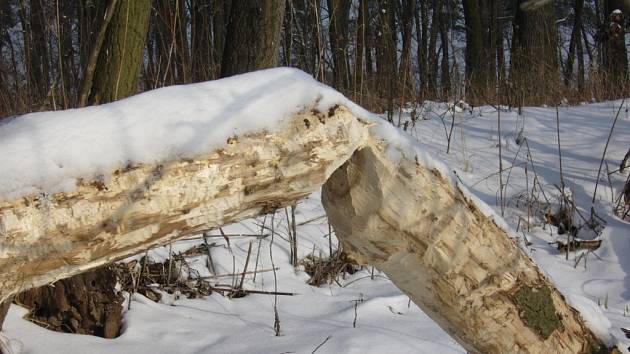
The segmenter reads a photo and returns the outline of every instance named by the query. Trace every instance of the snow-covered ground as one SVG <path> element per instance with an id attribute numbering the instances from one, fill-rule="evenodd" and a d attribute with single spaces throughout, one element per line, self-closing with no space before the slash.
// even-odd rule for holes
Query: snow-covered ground
<path id="1" fill-rule="evenodd" d="M 244 288 L 296 293 L 292 296 L 277 296 L 281 336 L 274 336 L 274 296 L 252 294 L 242 298 L 230 299 L 215 293 L 203 299 L 175 299 L 165 294 L 160 304 L 137 294 L 132 295 L 130 310 L 125 310 L 122 336 L 110 340 L 89 336 L 51 332 L 21 318 L 27 311 L 13 304 L 3 331 L 28 353 L 401 353 L 466 353 L 463 349 L 412 303 L 377 270 L 372 278 L 367 268 L 330 285 L 315 287 L 307 285 L 308 274 L 290 265 L 286 210 L 279 210 L 274 217 L 261 217 L 225 227 L 226 234 L 252 234 L 269 233 L 273 221 L 274 237 L 235 236 L 230 239 L 230 248 L 221 237 L 213 237 L 212 255 L 219 274 L 242 272 L 250 241 L 254 250 L 249 269 L 256 263 L 258 269 L 268 270 L 278 266 L 276 283 L 272 271 L 246 276 Z M 572 252 L 568 260 L 549 243 L 567 238 L 556 234 L 556 229 L 541 222 L 537 203 L 529 210 L 530 227 L 527 231 L 528 203 L 533 197 L 553 205 L 558 204 L 560 180 L 555 108 L 525 108 L 522 115 L 507 109 L 501 112 L 501 147 L 505 193 L 502 203 L 499 191 L 499 141 L 497 111 L 491 107 L 458 110 L 452 115 L 445 104 L 429 103 L 416 112 L 425 118 L 410 126 L 409 132 L 429 153 L 446 161 L 473 193 L 500 214 L 503 203 L 506 222 L 521 235 L 523 248 L 544 270 L 572 304 L 582 310 L 588 321 L 626 353 L 630 342 L 619 329 L 630 326 L 630 241 L 630 223 L 614 217 L 612 213 L 613 202 L 628 174 L 612 173 L 608 179 L 605 163 L 601 174 L 595 203 L 591 204 L 600 161 L 612 123 L 621 101 L 570 107 L 558 109 L 565 190 L 574 199 L 579 211 L 588 219 L 592 208 L 606 223 L 600 236 L 582 229 L 580 235 L 602 238 L 600 249 L 581 256 L 584 251 Z M 328 237 L 328 226 L 318 192 L 298 204 L 296 211 L 299 256 L 328 254 L 329 242 L 337 249 L 337 239 Z M 630 115 L 625 105 L 615 127 L 605 159 L 610 170 L 615 170 L 630 146 Z M 210 276 L 204 255 L 190 259 L 191 265 L 203 276 Z M 159 247 L 148 254 L 156 261 L 168 257 L 168 247 Z M 183 251 L 201 241 L 179 241 L 173 245 L 173 252 Z M 447 143 L 453 117 L 455 121 L 448 155 Z M 217 282 L 231 284 L 232 277 L 220 277 Z M 411 109 L 401 115 L 402 122 L 409 119 Z M 576 215 L 576 223 L 584 222 Z"/>

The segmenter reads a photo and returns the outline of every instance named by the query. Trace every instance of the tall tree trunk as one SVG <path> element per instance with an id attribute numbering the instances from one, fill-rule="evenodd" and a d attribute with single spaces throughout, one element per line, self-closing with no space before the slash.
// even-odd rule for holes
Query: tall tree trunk
<path id="1" fill-rule="evenodd" d="M 483 68 L 484 54 L 484 44 L 483 40 L 484 34 L 482 23 L 482 8 L 479 0 L 463 0 L 463 5 L 466 27 L 466 50 L 465 54 L 466 92 L 467 96 L 472 102 L 477 103 L 484 97 L 487 84 Z"/>
<path id="2" fill-rule="evenodd" d="M 404 0 L 403 4 L 401 20 L 402 46 L 401 61 L 399 71 L 399 77 L 402 83 L 403 96 L 404 94 L 404 90 L 412 88 L 411 81 L 411 64 L 412 40 L 414 16 L 416 12 L 416 0 Z"/>
<path id="3" fill-rule="evenodd" d="M 262 0 L 260 1 L 234 1 L 231 7 L 230 20 L 228 26 L 220 76 L 225 77 L 256 70 L 278 66 L 280 38 L 285 10 L 285 0 Z"/>
<path id="4" fill-rule="evenodd" d="M 577 51 L 578 59 L 578 92 L 583 92 L 584 89 L 585 73 L 584 52 L 582 39 L 581 35 L 582 31 L 580 27 L 580 34 L 579 38 L 577 42 L 578 47 Z M 585 42 L 584 45 L 588 45 Z"/>
<path id="5" fill-rule="evenodd" d="M 427 74 L 427 92 L 428 98 L 436 98 L 437 96 L 438 61 L 437 48 L 437 40 L 439 32 L 440 10 L 442 6 L 442 0 L 432 0 L 432 15 L 430 33 L 430 37 L 428 45 L 427 61 L 428 65 L 426 72 Z"/>
<path id="6" fill-rule="evenodd" d="M 365 7 L 366 5 L 365 14 L 365 29 L 364 27 L 366 37 L 365 42 L 365 71 L 366 79 L 368 82 L 367 88 L 369 92 L 373 85 L 370 85 L 374 76 L 375 70 L 373 56 L 373 52 L 377 42 L 374 36 L 374 26 L 371 20 L 371 10 L 370 6 L 371 2 L 369 0 L 365 0 Z"/>
<path id="7" fill-rule="evenodd" d="M 492 62 L 496 60 L 497 72 L 495 82 L 495 86 L 501 89 L 500 85 L 504 85 L 507 78 L 506 67 L 504 41 L 504 27 L 500 16 L 504 0 L 493 0 L 493 14 L 494 22 L 493 27 L 496 34 L 496 55 L 492 55 Z"/>
<path id="8" fill-rule="evenodd" d="M 363 95 L 364 71 L 366 32 L 366 26 L 368 25 L 369 17 L 368 0 L 360 0 L 359 5 L 359 12 L 357 22 L 356 48 L 355 61 L 355 65 L 353 77 L 354 81 L 354 90 L 356 95 L 358 95 L 358 103 L 362 105 Z"/>
<path id="9" fill-rule="evenodd" d="M 14 26 L 13 6 L 12 1 L 4 1 L 0 3 L 0 68 L 5 67 L 10 67 L 9 60 L 5 61 L 5 57 L 3 55 L 5 47 L 9 53 L 12 47 L 12 37 L 9 30 Z M 13 107 L 18 89 L 16 84 L 14 89 L 12 89 L 11 81 L 16 82 L 17 77 L 10 81 L 10 75 L 9 71 L 0 70 L 0 117 L 3 116 L 8 115 L 13 111 Z M 17 72 L 15 70 L 12 75 L 17 76 Z"/>
<path id="10" fill-rule="evenodd" d="M 500 0 L 463 0 L 466 25 L 466 94 L 469 99 L 476 104 L 483 104 L 494 98 L 497 81 L 497 67 L 501 68 L 502 57 L 498 57 L 498 47 L 502 48 L 502 30 L 499 19 Z"/>
<path id="11" fill-rule="evenodd" d="M 175 28 L 176 48 L 177 48 L 176 55 L 176 65 L 178 72 L 178 83 L 191 83 L 191 58 L 190 53 L 188 29 L 189 20 L 188 12 L 185 4 L 185 0 L 175 0 L 175 10 L 177 15 L 177 19 Z"/>
<path id="12" fill-rule="evenodd" d="M 531 104 L 543 104 L 557 101 L 556 93 L 559 82 L 556 24 L 556 20 L 553 1 L 535 10 L 529 11 L 523 11 L 520 6 L 526 0 L 519 0 L 514 25 L 512 45 L 513 45 L 510 77 L 513 87 L 521 93 L 522 99 Z"/>
<path id="13" fill-rule="evenodd" d="M 212 45 L 212 0 L 199 0 L 192 2 L 191 15 L 191 33 L 192 81 L 194 82 L 210 80 L 216 77 L 216 66 L 215 57 Z"/>
<path id="14" fill-rule="evenodd" d="M 440 37 L 442 49 L 442 55 L 440 67 L 441 67 L 441 77 L 442 99 L 445 100 L 449 100 L 451 92 L 450 63 L 449 44 L 448 33 L 450 22 L 444 9 L 440 10 L 441 17 L 439 25 Z"/>
<path id="15" fill-rule="evenodd" d="M 625 43 L 625 35 L 623 30 L 610 34 L 608 39 L 603 44 L 603 66 L 606 73 L 606 85 L 611 99 L 627 93 L 628 71 L 628 55 Z M 616 10 L 624 10 L 624 0 L 606 0 L 605 12 L 605 23 L 613 25 L 613 21 L 608 17 Z M 623 27 L 624 23 L 618 24 Z"/>
<path id="16" fill-rule="evenodd" d="M 428 45 L 428 10 L 427 1 L 421 1 L 418 10 L 415 15 L 416 30 L 417 38 L 417 57 L 420 80 L 419 84 L 420 86 L 420 97 L 425 97 L 427 90 L 427 73 L 428 63 L 427 59 Z"/>
<path id="17" fill-rule="evenodd" d="M 41 100 L 45 98 L 46 94 L 50 87 L 49 72 L 49 63 L 46 27 L 46 20 L 42 0 L 29 0 L 29 6 L 26 5 L 26 1 L 20 1 L 20 18 L 23 30 L 24 42 L 25 70 L 26 70 L 29 105 L 42 103 Z"/>
<path id="18" fill-rule="evenodd" d="M 377 66 L 378 74 L 381 90 L 381 97 L 385 97 L 387 101 L 387 116 L 389 121 L 393 123 L 394 106 L 393 101 L 396 96 L 397 66 L 397 55 L 395 37 L 395 23 L 394 25 L 395 15 L 391 12 L 396 8 L 391 4 L 396 0 L 378 0 L 378 14 L 380 30 L 378 34 L 377 59 Z"/>
<path id="19" fill-rule="evenodd" d="M 564 70 L 564 81 L 566 86 L 569 87 L 571 79 L 573 75 L 574 61 L 576 53 L 577 48 L 581 43 L 582 38 L 581 34 L 582 20 L 582 16 L 584 5 L 584 0 L 575 0 L 574 5 L 574 21 L 569 47 L 566 64 Z"/>
<path id="20" fill-rule="evenodd" d="M 282 66 L 294 67 L 293 60 L 294 56 L 293 54 L 294 30 L 296 26 L 296 23 L 294 15 L 293 0 L 286 0 L 284 22 L 281 39 L 282 37 Z"/>
<path id="21" fill-rule="evenodd" d="M 96 104 L 114 101 L 134 94 L 137 89 L 137 82 L 148 26 L 151 4 L 151 0 L 120 0 L 109 26 L 104 46 L 108 49 L 101 50 L 100 53 L 89 100 L 91 104 Z"/>
<path id="22" fill-rule="evenodd" d="M 347 57 L 349 17 L 349 12 L 352 1 L 342 0 L 327 0 L 330 21 L 329 30 L 329 38 L 333 60 L 333 82 L 335 87 L 339 89 L 344 89 L 349 87 L 348 76 Z"/>
<path id="23" fill-rule="evenodd" d="M 221 66 L 225 45 L 225 41 L 228 28 L 227 23 L 229 23 L 232 4 L 233 0 L 214 0 L 213 25 L 213 33 L 214 53 L 217 65 L 217 77 L 221 72 Z"/>

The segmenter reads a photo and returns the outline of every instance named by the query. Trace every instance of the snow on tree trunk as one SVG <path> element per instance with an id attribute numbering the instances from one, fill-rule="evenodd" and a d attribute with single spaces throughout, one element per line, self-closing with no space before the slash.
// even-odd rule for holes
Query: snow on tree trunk
<path id="1" fill-rule="evenodd" d="M 322 199 L 329 219 L 345 249 L 360 262 L 373 265 L 382 271 L 427 314 L 471 353 L 590 353 L 601 344 L 586 326 L 578 312 L 566 304 L 563 297 L 535 265 L 518 247 L 515 242 L 456 187 L 435 170 L 428 169 L 412 159 L 402 158 L 400 162 L 393 161 L 386 153 L 387 144 L 371 138 L 369 144 L 356 152 L 350 160 L 334 173 L 324 186 Z"/>
<path id="2" fill-rule="evenodd" d="M 110 181 L 83 181 L 74 192 L 54 194 L 48 197 L 31 196 L 0 204 L 0 302 L 16 292 L 62 279 L 172 240 L 271 211 L 294 203 L 319 188 L 334 171 L 349 158 L 355 149 L 366 140 L 366 126 L 344 108 L 338 107 L 325 112 L 308 111 L 295 115 L 279 132 L 272 134 L 263 131 L 253 134 L 228 139 L 226 146 L 208 154 L 157 165 L 133 165 L 114 171 Z"/>

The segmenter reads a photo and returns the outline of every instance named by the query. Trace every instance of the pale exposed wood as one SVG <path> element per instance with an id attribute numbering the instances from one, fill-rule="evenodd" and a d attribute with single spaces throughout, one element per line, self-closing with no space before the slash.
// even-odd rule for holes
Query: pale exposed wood
<path id="1" fill-rule="evenodd" d="M 280 131 L 273 134 L 265 132 L 229 139 L 226 146 L 207 155 L 155 165 L 137 165 L 122 167 L 113 173 L 110 181 L 83 181 L 73 193 L 58 193 L 48 197 L 31 196 L 17 200 L 0 202 L 0 301 L 20 290 L 52 282 L 184 236 L 196 234 L 208 229 L 261 214 L 294 203 L 320 187 L 335 169 L 341 165 L 366 138 L 367 128 L 343 107 L 324 112 L 307 111 L 291 118 Z"/>
<path id="2" fill-rule="evenodd" d="M 349 161 L 333 174 L 324 187 L 322 200 L 330 221 L 345 248 L 362 263 L 374 265 L 382 271 L 426 313 L 471 353 L 589 353 L 600 344 L 586 326 L 577 311 L 567 305 L 561 295 L 527 256 L 523 254 L 512 239 L 437 171 L 430 170 L 416 163 L 414 159 L 403 158 L 400 162 L 392 161 L 385 153 L 386 144 L 371 139 L 367 147 L 357 151 Z M 535 310 L 549 309 L 553 320 L 555 309 L 557 322 L 549 321 L 540 326 L 523 319 L 532 314 L 537 318 L 544 317 L 543 313 L 531 313 L 529 306 Z"/>

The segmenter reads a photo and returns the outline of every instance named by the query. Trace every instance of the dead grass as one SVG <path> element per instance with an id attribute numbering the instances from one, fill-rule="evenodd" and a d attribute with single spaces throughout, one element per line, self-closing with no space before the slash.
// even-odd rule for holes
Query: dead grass
<path id="1" fill-rule="evenodd" d="M 338 281 L 339 278 L 344 278 L 346 274 L 353 274 L 360 269 L 359 265 L 355 262 L 342 251 L 337 250 L 333 253 L 331 257 L 323 257 L 312 254 L 302 259 L 300 263 L 304 268 L 305 272 L 311 277 L 308 282 L 309 285 L 318 286 L 325 284 L 331 284 Z"/>

